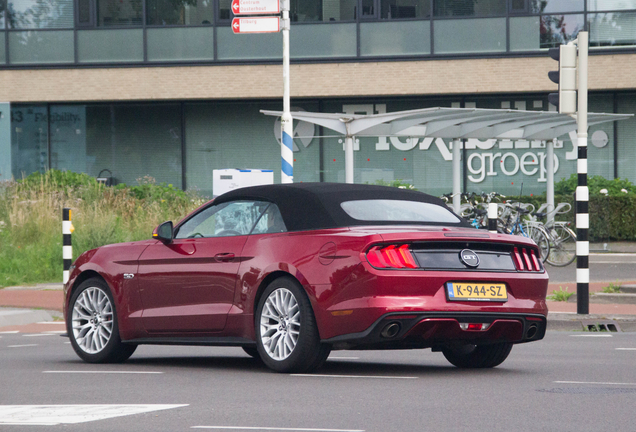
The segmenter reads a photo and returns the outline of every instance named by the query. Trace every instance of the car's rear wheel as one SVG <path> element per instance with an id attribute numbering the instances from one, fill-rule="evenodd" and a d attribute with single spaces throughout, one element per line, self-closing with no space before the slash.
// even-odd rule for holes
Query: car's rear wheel
<path id="1" fill-rule="evenodd" d="M 465 345 L 457 347 L 451 347 L 442 349 L 442 353 L 449 362 L 455 366 L 461 368 L 491 368 L 499 365 L 506 359 L 511 351 L 512 347 L 512 343 L 498 343 L 490 345 Z"/>
<path id="2" fill-rule="evenodd" d="M 257 346 L 258 353 L 265 364 L 270 368 L 279 372 L 305 372 L 316 369 L 321 366 L 329 355 L 330 349 L 328 345 L 321 344 L 319 334 L 311 305 L 302 287 L 293 279 L 286 277 L 282 277 L 271 282 L 264 291 L 259 301 L 255 319 Z"/>
<path id="3" fill-rule="evenodd" d="M 114 301 L 108 285 L 102 280 L 98 278 L 93 278 L 82 282 L 76 291 L 72 294 L 68 310 L 67 331 L 72 345 L 78 356 L 88 363 L 114 363 L 124 361 L 130 357 L 136 349 L 136 345 L 122 343 L 120 338 Z"/>

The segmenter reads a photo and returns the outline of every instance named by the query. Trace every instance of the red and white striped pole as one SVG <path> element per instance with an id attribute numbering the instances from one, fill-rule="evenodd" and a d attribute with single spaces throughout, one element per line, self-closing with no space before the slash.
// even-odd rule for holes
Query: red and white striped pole
<path id="1" fill-rule="evenodd" d="M 71 213 L 71 208 L 63 208 L 63 222 L 62 226 L 63 234 L 63 283 L 66 284 L 69 279 L 69 273 L 70 267 L 72 263 L 72 241 L 71 236 L 72 232 Z"/>

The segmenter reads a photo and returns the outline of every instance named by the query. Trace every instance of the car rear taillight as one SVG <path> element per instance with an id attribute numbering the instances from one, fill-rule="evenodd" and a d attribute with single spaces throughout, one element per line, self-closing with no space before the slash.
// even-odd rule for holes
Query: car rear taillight
<path id="1" fill-rule="evenodd" d="M 366 254 L 367 260 L 374 268 L 419 268 L 407 244 L 402 245 L 391 245 L 383 247 L 377 246 L 372 247 Z"/>
<path id="2" fill-rule="evenodd" d="M 542 271 L 543 269 L 541 263 L 537 257 L 537 253 L 534 249 L 530 248 L 522 247 L 515 247 L 512 254 L 513 259 L 515 266 L 518 271 Z"/>

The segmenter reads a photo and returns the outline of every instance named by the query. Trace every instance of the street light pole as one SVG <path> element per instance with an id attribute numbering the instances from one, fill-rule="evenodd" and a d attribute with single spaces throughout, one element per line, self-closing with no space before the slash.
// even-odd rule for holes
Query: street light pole
<path id="1" fill-rule="evenodd" d="M 283 113 L 281 117 L 281 183 L 293 183 L 293 121 L 290 110 L 290 57 L 289 42 L 290 20 L 289 18 L 290 0 L 281 0 L 282 12 L 283 55 L 283 78 L 284 82 L 283 93 Z"/>

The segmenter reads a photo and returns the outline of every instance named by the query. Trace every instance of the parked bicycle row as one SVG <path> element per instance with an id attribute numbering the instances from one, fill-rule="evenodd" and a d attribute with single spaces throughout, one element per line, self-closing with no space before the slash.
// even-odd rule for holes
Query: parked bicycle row
<path id="1" fill-rule="evenodd" d="M 556 221 L 556 216 L 569 213 L 573 207 L 568 203 L 559 203 L 553 210 L 548 210 L 548 204 L 544 203 L 536 210 L 533 204 L 509 200 L 505 200 L 505 196 L 495 192 L 478 194 L 474 193 L 461 193 L 460 215 L 466 219 L 477 229 L 487 229 L 488 223 L 488 204 L 496 202 L 497 206 L 497 232 L 513 235 L 521 235 L 532 239 L 539 247 L 541 260 L 553 266 L 566 266 L 573 262 L 576 257 L 576 234 L 570 227 L 570 222 Z M 441 197 L 448 206 L 452 206 L 453 194 L 446 194 Z"/>

